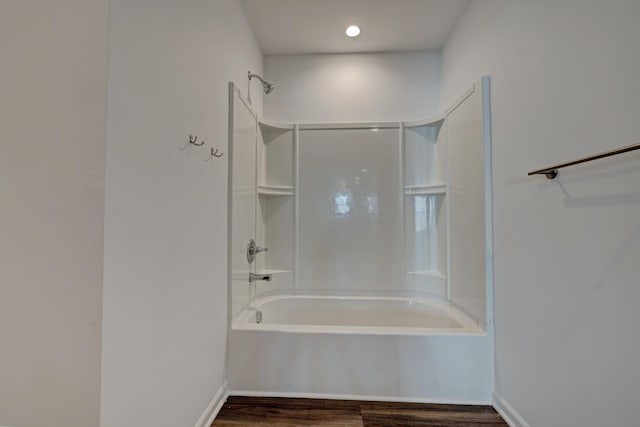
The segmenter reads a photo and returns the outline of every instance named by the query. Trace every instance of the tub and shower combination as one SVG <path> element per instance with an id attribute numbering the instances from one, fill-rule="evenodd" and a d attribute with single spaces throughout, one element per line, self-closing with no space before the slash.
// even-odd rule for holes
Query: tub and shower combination
<path id="1" fill-rule="evenodd" d="M 230 177 L 229 382 L 230 394 L 274 396 L 372 399 L 427 402 L 490 403 L 492 382 L 492 326 L 490 241 L 489 80 L 484 77 L 439 117 L 413 122 L 304 124 L 270 122 L 259 117 L 234 85 L 230 84 Z"/>

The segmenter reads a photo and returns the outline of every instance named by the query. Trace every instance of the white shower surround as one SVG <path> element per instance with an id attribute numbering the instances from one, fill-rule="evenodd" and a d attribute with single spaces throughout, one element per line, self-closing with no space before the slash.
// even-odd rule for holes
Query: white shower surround
<path id="1" fill-rule="evenodd" d="M 258 177 L 258 193 L 292 197 L 295 212 L 293 246 L 294 271 L 271 270 L 275 275 L 292 273 L 293 288 L 288 290 L 278 286 L 265 286 L 265 290 L 254 303 L 234 318 L 229 335 L 229 386 L 231 395 L 247 395 L 336 398 L 445 403 L 476 404 L 490 404 L 493 384 L 492 349 L 492 291 L 490 201 L 490 175 L 486 173 L 472 189 L 485 192 L 488 202 L 485 207 L 486 259 L 476 260 L 483 268 L 473 268 L 475 273 L 482 273 L 482 293 L 487 296 L 481 305 L 476 299 L 471 310 L 465 312 L 468 293 L 464 285 L 459 288 L 463 293 L 458 304 L 450 299 L 453 294 L 448 283 L 442 295 L 431 295 L 434 305 L 441 297 L 445 302 L 432 324 L 410 325 L 410 315 L 406 314 L 407 324 L 381 326 L 375 319 L 377 315 L 383 315 L 404 298 L 405 303 L 412 301 L 405 296 L 413 291 L 397 287 L 398 294 L 382 296 L 375 293 L 348 296 L 335 289 L 335 295 L 304 295 L 309 291 L 300 286 L 298 269 L 299 247 L 298 235 L 300 206 L 296 193 L 299 184 L 296 158 L 293 163 L 292 187 L 261 187 Z M 483 78 L 461 97 L 443 116 L 431 120 L 397 123 L 283 125 L 265 121 L 266 127 L 289 129 L 293 134 L 292 156 L 299 156 L 299 134 L 300 130 L 398 128 L 400 132 L 400 155 L 404 155 L 405 127 L 439 124 L 476 92 L 480 97 L 475 108 L 480 108 L 480 134 L 485 146 L 482 164 L 490 168 L 488 78 Z M 345 310 L 350 305 L 354 313 L 366 307 L 371 317 L 355 321 L 330 319 L 322 314 L 322 307 Z M 446 185 L 412 185 L 401 178 L 403 196 L 446 193 Z M 264 310 L 265 321 L 261 324 L 255 324 L 255 310 Z M 455 318 L 461 327 L 441 327 Z M 414 273 L 431 275 L 431 272 L 405 272 L 408 278 Z M 273 308 L 277 311 L 274 321 L 269 321 Z M 423 299 L 430 292 L 418 292 Z"/>

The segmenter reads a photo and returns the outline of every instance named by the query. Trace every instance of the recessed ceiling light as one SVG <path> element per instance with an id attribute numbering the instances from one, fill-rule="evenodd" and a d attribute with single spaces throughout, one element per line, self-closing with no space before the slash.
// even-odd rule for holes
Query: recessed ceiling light
<path id="1" fill-rule="evenodd" d="M 360 28 L 356 25 L 352 25 L 346 28 L 346 35 L 350 37 L 355 37 L 359 35 L 360 33 Z"/>

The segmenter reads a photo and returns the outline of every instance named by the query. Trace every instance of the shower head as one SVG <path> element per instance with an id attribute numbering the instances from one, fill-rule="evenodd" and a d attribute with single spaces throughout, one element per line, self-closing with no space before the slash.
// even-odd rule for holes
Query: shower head
<path id="1" fill-rule="evenodd" d="M 257 78 L 261 81 L 265 95 L 271 93 L 274 89 L 274 85 L 266 81 L 260 76 L 256 74 L 251 73 L 249 70 L 248 75 L 249 80 L 250 82 L 253 77 Z"/>

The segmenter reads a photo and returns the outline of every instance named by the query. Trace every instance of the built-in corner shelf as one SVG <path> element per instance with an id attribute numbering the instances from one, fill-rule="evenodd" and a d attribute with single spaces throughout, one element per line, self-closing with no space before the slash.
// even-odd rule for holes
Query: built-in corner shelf
<path id="1" fill-rule="evenodd" d="M 446 296 L 447 292 L 447 276 L 438 271 L 409 271 L 407 274 L 407 282 L 412 289 L 418 289 L 421 291 L 443 296 Z"/>
<path id="2" fill-rule="evenodd" d="M 281 132 L 295 129 L 293 124 L 276 122 L 263 119 L 260 119 L 258 122 L 260 126 L 263 131 L 272 132 L 274 131 Z"/>
<path id="3" fill-rule="evenodd" d="M 437 271 L 410 271 L 406 273 L 409 277 L 413 276 L 418 277 L 430 277 L 444 280 L 448 277 L 442 273 Z"/>
<path id="4" fill-rule="evenodd" d="M 446 193 L 446 184 L 434 184 L 432 185 L 413 185 L 404 187 L 404 194 L 408 196 L 431 195 L 437 195 Z"/>
<path id="5" fill-rule="evenodd" d="M 268 269 L 260 269 L 256 271 L 257 274 L 264 275 L 268 274 L 275 275 L 284 274 L 288 274 L 293 273 L 289 270 L 288 270 Z"/>
<path id="6" fill-rule="evenodd" d="M 256 237 L 269 251 L 257 261 L 256 269 L 258 273 L 272 275 L 272 280 L 268 283 L 261 283 L 259 292 L 268 292 L 281 289 L 293 288 L 294 277 L 295 231 L 294 227 L 295 217 L 295 168 L 296 124 L 276 122 L 259 118 L 258 125 L 256 153 L 257 161 L 257 188 L 258 202 L 256 208 Z"/>
<path id="7" fill-rule="evenodd" d="M 438 116 L 427 119 L 414 121 L 403 122 L 404 127 L 408 128 L 417 127 L 437 127 L 443 124 L 445 117 L 443 114 Z"/>
<path id="8" fill-rule="evenodd" d="M 262 185 L 258 185 L 258 189 L 257 191 L 259 195 L 270 196 L 291 196 L 294 194 L 294 190 L 292 186 L 280 186 Z"/>
<path id="9" fill-rule="evenodd" d="M 447 237 L 446 218 L 447 176 L 446 172 L 447 158 L 447 130 L 445 115 L 413 121 L 403 122 L 402 149 L 405 261 L 405 285 L 411 289 L 447 297 L 447 276 L 440 272 L 447 270 Z"/>
<path id="10" fill-rule="evenodd" d="M 233 271 L 231 276 L 234 283 L 238 283 L 243 284 L 249 280 L 249 271 Z M 264 275 L 278 275 L 289 274 L 293 272 L 289 270 L 271 269 L 257 269 L 255 274 Z"/>

